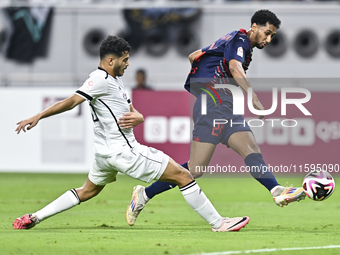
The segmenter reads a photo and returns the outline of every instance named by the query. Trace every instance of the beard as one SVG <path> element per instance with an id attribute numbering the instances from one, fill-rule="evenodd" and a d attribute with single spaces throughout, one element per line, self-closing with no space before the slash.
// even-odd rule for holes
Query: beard
<path id="1" fill-rule="evenodd" d="M 259 49 L 263 49 L 265 47 L 261 44 L 258 43 L 254 46 Z"/>
<path id="2" fill-rule="evenodd" d="M 261 44 L 263 43 L 258 43 L 259 39 L 258 32 L 255 37 L 255 41 L 256 41 L 255 47 L 259 49 L 263 49 L 265 47 Z"/>
<path id="3" fill-rule="evenodd" d="M 123 76 L 125 70 L 123 69 L 125 68 L 119 67 L 114 69 L 114 74 L 115 72 L 116 76 Z"/>

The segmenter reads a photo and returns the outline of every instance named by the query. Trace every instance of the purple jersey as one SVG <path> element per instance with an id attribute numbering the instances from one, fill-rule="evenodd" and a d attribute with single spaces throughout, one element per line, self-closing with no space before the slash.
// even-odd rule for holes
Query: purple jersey
<path id="1" fill-rule="evenodd" d="M 196 81 L 198 83 L 214 81 L 218 80 L 228 84 L 228 78 L 233 78 L 229 68 L 229 61 L 233 59 L 240 61 L 245 71 L 247 70 L 251 61 L 252 51 L 251 43 L 244 29 L 240 29 L 239 31 L 234 31 L 225 35 L 209 46 L 202 49 L 202 54 L 195 59 L 190 72 L 185 83 L 185 89 L 197 96 L 201 93 L 200 89 L 196 90 L 193 85 L 196 79 L 201 79 Z M 190 84 L 192 88 L 190 90 Z"/>

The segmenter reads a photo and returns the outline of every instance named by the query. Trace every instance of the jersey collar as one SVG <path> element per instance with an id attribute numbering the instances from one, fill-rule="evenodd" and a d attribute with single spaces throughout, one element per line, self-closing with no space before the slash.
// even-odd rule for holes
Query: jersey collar
<path id="1" fill-rule="evenodd" d="M 106 70 L 100 67 L 98 67 L 98 69 L 103 71 L 107 74 L 106 75 L 105 79 L 107 79 L 109 74 Z"/>
<path id="2" fill-rule="evenodd" d="M 247 34 L 247 31 L 246 30 L 241 28 L 239 31 L 245 34 Z"/>

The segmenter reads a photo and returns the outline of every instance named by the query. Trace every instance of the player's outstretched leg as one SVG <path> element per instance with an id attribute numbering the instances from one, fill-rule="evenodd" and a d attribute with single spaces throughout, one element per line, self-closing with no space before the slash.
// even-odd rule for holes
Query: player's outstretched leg
<path id="1" fill-rule="evenodd" d="M 246 164 L 250 169 L 255 166 L 255 169 L 258 169 L 258 171 L 251 171 L 251 175 L 271 192 L 274 201 L 278 206 L 282 207 L 292 202 L 303 200 L 305 198 L 305 194 L 302 187 L 298 188 L 290 187 L 284 187 L 278 184 L 275 177 L 270 171 L 266 165 L 263 159 L 262 154 L 258 153 L 252 153 L 247 156 L 244 160 Z"/>
<path id="2" fill-rule="evenodd" d="M 126 212 L 126 219 L 129 225 L 132 226 L 134 225 L 137 218 L 139 214 L 145 206 L 146 202 L 145 194 L 144 194 L 142 193 L 146 190 L 145 189 L 142 185 L 138 185 L 134 187 L 131 201 Z M 219 227 L 215 228 L 213 226 L 212 231 L 215 232 L 224 232 L 237 231 L 244 227 L 249 221 L 249 217 L 241 217 L 231 218 L 225 217 L 227 218 L 222 218 L 222 220 Z"/>
<path id="3" fill-rule="evenodd" d="M 42 209 L 32 214 L 27 214 L 21 217 L 16 219 L 13 223 L 13 228 L 16 229 L 29 229 L 33 227 L 45 219 L 56 214 L 71 208 L 78 204 L 80 204 L 80 201 L 75 189 L 73 189 L 68 191 Z"/>
<path id="4" fill-rule="evenodd" d="M 252 133 L 247 131 L 234 133 L 230 137 L 228 143 L 231 148 L 242 156 L 246 165 L 249 167 L 250 173 L 253 177 L 270 191 L 276 204 L 281 207 L 288 204 L 292 202 L 299 201 L 305 198 L 305 194 L 303 188 L 285 187 L 279 185 L 275 177 L 272 172 L 268 168 L 263 158 L 260 150 L 256 142 Z M 248 146 L 244 146 L 245 143 Z"/>
<path id="5" fill-rule="evenodd" d="M 255 171 L 251 171 L 251 175 L 271 192 L 274 201 L 278 206 L 282 207 L 292 202 L 303 200 L 305 198 L 305 194 L 302 187 L 298 188 L 290 187 L 284 187 L 278 184 L 275 177 L 270 171 L 266 165 L 263 159 L 262 154 L 258 153 L 252 153 L 247 156 L 244 160 L 246 164 L 250 169 L 255 166 Z"/>
<path id="6" fill-rule="evenodd" d="M 98 186 L 94 184 L 88 179 L 82 187 L 77 189 L 78 190 L 73 189 L 66 192 L 58 198 L 40 210 L 32 214 L 26 214 L 21 217 L 16 219 L 13 223 L 13 229 L 29 229 L 40 223 L 42 221 L 54 215 L 69 209 L 97 195 L 105 186 Z"/>
<path id="7" fill-rule="evenodd" d="M 211 225 L 213 231 L 217 232 L 236 231 L 245 226 L 249 221 L 249 217 L 227 218 L 222 218 L 216 210 L 195 181 L 191 176 L 189 172 L 185 170 L 179 165 L 171 159 L 170 159 L 169 163 L 163 174 L 160 179 L 162 181 L 168 181 L 176 183 L 179 187 L 182 194 L 187 203 L 207 222 Z M 138 187 L 134 190 L 137 197 L 136 200 L 140 198 L 143 199 L 143 188 Z M 131 219 L 129 219 L 127 212 L 127 221 L 131 223 Z M 128 210 L 134 203 L 133 202 L 129 205 Z"/>

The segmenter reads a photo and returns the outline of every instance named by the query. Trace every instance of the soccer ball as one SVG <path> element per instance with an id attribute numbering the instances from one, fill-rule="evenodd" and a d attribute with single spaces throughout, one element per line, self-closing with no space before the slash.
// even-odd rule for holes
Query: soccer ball
<path id="1" fill-rule="evenodd" d="M 322 201 L 330 197 L 333 192 L 335 188 L 335 183 L 333 178 L 329 172 L 322 170 L 314 170 L 312 171 L 306 175 L 303 181 L 303 188 L 306 195 L 311 199 L 315 201 Z"/>

